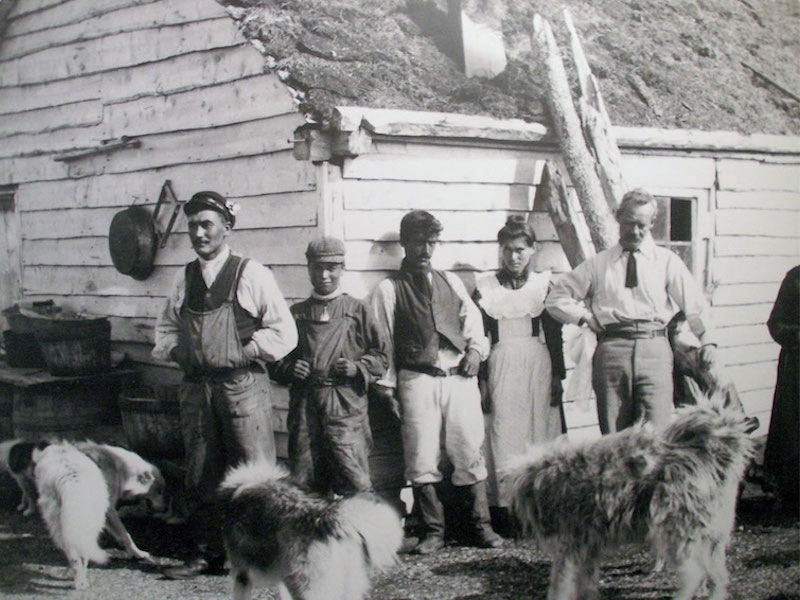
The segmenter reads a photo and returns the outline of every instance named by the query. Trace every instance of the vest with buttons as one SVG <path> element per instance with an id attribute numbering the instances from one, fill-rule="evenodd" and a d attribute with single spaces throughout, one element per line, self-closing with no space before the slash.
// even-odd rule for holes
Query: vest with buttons
<path id="1" fill-rule="evenodd" d="M 435 366 L 440 347 L 449 346 L 460 353 L 467 348 L 467 339 L 463 336 L 460 316 L 462 301 L 452 288 L 442 272 L 432 271 L 432 295 L 430 299 L 415 286 L 409 273 L 400 270 L 392 278 L 395 287 L 396 299 L 394 327 L 395 361 L 398 368 L 408 367 Z"/>

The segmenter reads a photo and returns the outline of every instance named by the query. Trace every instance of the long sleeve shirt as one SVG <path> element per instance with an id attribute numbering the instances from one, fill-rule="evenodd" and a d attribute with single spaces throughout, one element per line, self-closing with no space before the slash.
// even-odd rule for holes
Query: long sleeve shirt
<path id="1" fill-rule="evenodd" d="M 481 360 L 487 360 L 489 353 L 489 342 L 484 332 L 482 317 L 480 311 L 471 298 L 460 278 L 451 272 L 444 272 L 447 282 L 461 301 L 461 307 L 459 315 L 462 326 L 462 333 L 467 341 L 465 352 L 458 352 L 450 347 L 440 347 L 435 366 L 445 371 L 458 365 L 467 350 L 474 349 L 480 356 Z M 395 284 L 389 279 L 385 279 L 377 286 L 369 298 L 369 302 L 375 315 L 378 326 L 382 328 L 388 345 L 389 367 L 386 373 L 379 383 L 388 387 L 396 387 L 396 369 L 394 363 L 394 319 L 396 304 Z M 433 277 L 429 274 L 429 280 Z"/>
<path id="2" fill-rule="evenodd" d="M 622 247 L 618 244 L 589 258 L 572 271 L 561 276 L 554 285 L 545 302 L 546 309 L 557 319 L 566 324 L 574 324 L 593 315 L 602 327 L 630 324 L 652 324 L 664 328 L 679 310 L 683 311 L 693 333 L 704 342 L 709 342 L 711 328 L 710 307 L 699 284 L 677 254 L 667 249 L 658 247 L 649 235 L 636 253 L 638 269 L 638 286 L 631 288 L 624 287 L 628 257 Z"/>
<path id="3" fill-rule="evenodd" d="M 297 344 L 298 337 L 295 322 L 271 271 L 256 261 L 250 260 L 243 269 L 236 292 L 237 301 L 246 312 L 259 320 L 261 327 L 256 330 L 245 348 L 246 355 L 272 363 L 286 356 Z M 151 355 L 162 360 L 170 360 L 170 351 L 177 346 L 181 327 L 180 311 L 185 298 L 185 269 L 180 269 L 171 286 L 162 310 L 157 319 L 155 330 L 155 345 Z M 207 286 L 211 286 L 231 253 L 227 246 L 218 256 L 209 261 L 199 258 L 203 278 Z"/>

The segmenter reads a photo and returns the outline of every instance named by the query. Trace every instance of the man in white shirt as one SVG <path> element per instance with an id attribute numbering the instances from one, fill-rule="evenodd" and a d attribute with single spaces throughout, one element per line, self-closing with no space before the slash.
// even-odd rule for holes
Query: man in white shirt
<path id="1" fill-rule="evenodd" d="M 430 554 L 444 547 L 444 510 L 437 488 L 444 478 L 439 469 L 441 439 L 453 470 L 451 481 L 461 502 L 468 507 L 471 542 L 480 547 L 492 548 L 502 545 L 500 537 L 492 530 L 486 493 L 487 472 L 482 451 L 484 424 L 476 375 L 481 362 L 488 356 L 489 344 L 484 332 L 481 314 L 456 274 L 432 269 L 431 261 L 442 227 L 439 221 L 426 211 L 412 211 L 403 217 L 400 227 L 400 241 L 405 253 L 400 270 L 379 284 L 370 300 L 379 324 L 384 328 L 392 348 L 389 370 L 383 382 L 396 389 L 402 412 L 402 432 L 406 477 L 412 484 L 414 499 L 420 510 L 423 523 L 423 539 L 413 551 L 419 554 Z"/>
<path id="2" fill-rule="evenodd" d="M 556 318 L 564 323 L 586 325 L 598 335 L 598 344 L 593 361 L 593 387 L 597 398 L 599 425 L 603 434 L 619 431 L 642 419 L 661 427 L 669 422 L 673 404 L 673 356 L 666 329 L 673 316 L 682 309 L 692 331 L 701 341 L 700 358 L 704 366 L 713 362 L 715 345 L 710 336 L 710 307 L 700 286 L 677 254 L 655 244 L 651 234 L 658 208 L 655 198 L 644 190 L 636 189 L 624 195 L 616 215 L 621 230 L 618 244 L 588 259 L 558 280 L 546 299 L 546 308 Z"/>
<path id="3" fill-rule="evenodd" d="M 226 242 L 234 225 L 237 206 L 214 191 L 196 193 L 183 207 L 187 216 L 189 237 L 198 258 L 179 272 L 156 324 L 153 357 L 177 362 L 185 374 L 179 389 L 180 412 L 186 455 L 186 487 L 190 505 L 189 519 L 198 554 L 183 565 L 165 570 L 167 578 L 183 579 L 206 573 L 222 573 L 225 558 L 219 519 L 214 504 L 216 490 L 227 469 L 245 460 L 275 461 L 275 445 L 272 427 L 269 379 L 263 363 L 278 361 L 297 345 L 297 333 L 293 318 L 270 270 L 258 263 L 233 254 Z"/>

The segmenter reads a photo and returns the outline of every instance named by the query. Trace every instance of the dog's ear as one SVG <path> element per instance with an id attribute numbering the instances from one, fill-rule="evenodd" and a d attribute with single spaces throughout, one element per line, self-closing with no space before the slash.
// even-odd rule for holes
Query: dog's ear
<path id="1" fill-rule="evenodd" d="M 151 482 L 155 479 L 154 475 L 152 471 L 146 470 L 148 471 L 143 471 L 139 473 L 138 478 L 138 482 L 143 485 L 149 484 Z"/>

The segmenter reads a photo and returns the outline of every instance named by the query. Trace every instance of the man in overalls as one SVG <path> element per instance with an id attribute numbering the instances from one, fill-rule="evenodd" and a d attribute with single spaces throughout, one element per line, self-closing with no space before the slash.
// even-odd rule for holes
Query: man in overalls
<path id="1" fill-rule="evenodd" d="M 345 245 L 340 239 L 324 236 L 309 243 L 306 253 L 309 276 L 313 289 L 312 296 L 290 307 L 298 328 L 299 340 L 297 348 L 278 364 L 275 373 L 276 379 L 291 385 L 288 421 L 289 437 L 289 454 L 292 471 L 297 481 L 312 491 L 345 495 L 372 490 L 368 459 L 372 441 L 368 416 L 367 390 L 370 384 L 385 373 L 387 365 L 385 342 L 379 333 L 369 308 L 364 302 L 343 292 L 339 282 L 344 271 Z"/>
<path id="2" fill-rule="evenodd" d="M 197 550 L 197 554 L 183 565 L 164 570 L 168 578 L 183 579 L 202 574 L 222 573 L 225 558 L 219 519 L 214 507 L 214 496 L 227 468 L 246 460 L 275 461 L 275 447 L 271 414 L 270 385 L 263 363 L 277 361 L 290 352 L 297 344 L 297 333 L 291 314 L 270 270 L 257 262 L 232 254 L 226 240 L 234 225 L 237 206 L 214 191 L 196 193 L 184 206 L 190 241 L 198 258 L 179 271 L 156 323 L 154 357 L 177 362 L 185 374 L 179 389 L 180 415 L 186 454 L 186 489 L 189 502 L 189 521 Z"/>

